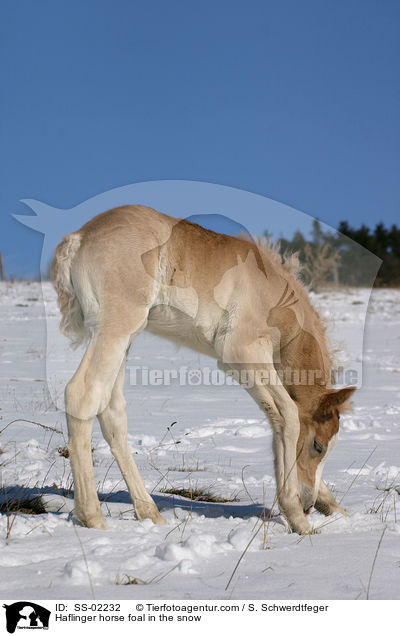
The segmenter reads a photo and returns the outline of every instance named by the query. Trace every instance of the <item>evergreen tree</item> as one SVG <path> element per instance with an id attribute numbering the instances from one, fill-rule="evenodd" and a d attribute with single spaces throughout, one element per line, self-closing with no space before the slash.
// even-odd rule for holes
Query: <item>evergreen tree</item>
<path id="1" fill-rule="evenodd" d="M 290 252 L 297 252 L 301 263 L 311 279 L 314 264 L 320 280 L 323 270 L 325 283 L 331 281 L 349 285 L 369 286 L 374 279 L 376 268 L 376 261 L 371 257 L 371 253 L 382 259 L 382 264 L 375 281 L 375 286 L 400 286 L 400 228 L 393 224 L 389 230 L 381 221 L 372 230 L 363 224 L 358 228 L 351 227 L 348 221 L 340 221 L 337 232 L 324 232 L 319 221 L 315 219 L 312 225 L 311 238 L 309 242 L 299 230 L 295 232 L 292 239 L 280 238 L 280 245 L 281 253 Z M 322 267 L 322 262 L 326 257 L 327 267 Z"/>

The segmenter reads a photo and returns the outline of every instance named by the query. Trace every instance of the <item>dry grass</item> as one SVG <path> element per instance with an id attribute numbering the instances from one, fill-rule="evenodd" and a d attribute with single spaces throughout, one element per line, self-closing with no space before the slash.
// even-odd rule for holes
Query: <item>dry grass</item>
<path id="1" fill-rule="evenodd" d="M 67 447 L 68 446 L 63 446 L 65 447 L 59 447 L 58 446 L 57 451 L 62 457 L 66 458 L 69 458 L 69 451 Z"/>
<path id="2" fill-rule="evenodd" d="M 145 585 L 146 581 L 137 577 L 132 576 L 127 574 L 123 574 L 121 578 L 118 576 L 115 581 L 116 585 Z"/>
<path id="3" fill-rule="evenodd" d="M 160 573 L 147 580 L 142 579 L 138 577 L 125 574 L 120 577 L 118 574 L 115 581 L 115 585 L 148 585 L 152 583 L 158 583 L 162 580 L 178 567 L 179 564 L 176 564 L 166 572 Z"/>
<path id="4" fill-rule="evenodd" d="M 199 460 L 198 460 L 194 463 L 186 465 L 185 462 L 185 458 L 183 454 L 182 456 L 182 464 L 180 465 L 172 466 L 168 468 L 169 473 L 170 472 L 182 472 L 186 473 L 201 472 L 205 472 L 207 469 L 199 464 Z"/>
<path id="5" fill-rule="evenodd" d="M 40 515 L 46 513 L 46 510 L 41 500 L 40 496 L 29 498 L 25 496 L 16 494 L 9 499 L 4 491 L 3 492 L 5 495 L 4 500 L 0 502 L 0 513 L 7 515 L 7 527 L 5 540 L 7 545 L 10 538 L 13 526 L 18 514 Z"/>
<path id="6" fill-rule="evenodd" d="M 193 501 L 198 501 L 214 503 L 220 503 L 237 502 L 240 500 L 236 497 L 226 498 L 213 494 L 209 491 L 203 489 L 197 488 L 190 489 L 182 488 L 164 488 L 159 491 L 168 494 L 180 496 L 189 499 Z"/>
<path id="7" fill-rule="evenodd" d="M 397 520 L 397 505 L 398 497 L 400 494 L 400 485 L 398 482 L 398 475 L 395 480 L 391 485 L 383 486 L 376 486 L 376 489 L 381 493 L 376 496 L 371 507 L 367 511 L 368 514 L 379 514 L 382 522 L 386 523 L 389 515 L 393 510 L 395 523 Z"/>
<path id="8" fill-rule="evenodd" d="M 40 496 L 32 498 L 22 498 L 16 497 L 10 500 L 2 501 L 0 504 L 0 513 L 11 514 L 15 513 L 36 515 L 45 514 L 46 512 L 45 506 L 44 506 Z"/>
<path id="9" fill-rule="evenodd" d="M 366 600 L 369 600 L 370 596 L 370 592 L 371 582 L 376 563 L 377 558 L 382 542 L 384 535 L 386 531 L 387 527 L 386 526 L 383 530 L 379 540 L 378 545 L 376 550 L 371 568 L 368 584 L 366 592 Z"/>
<path id="10" fill-rule="evenodd" d="M 57 448 L 57 452 L 63 457 L 67 459 L 70 457 L 70 454 L 67 446 L 63 446 L 65 447 L 59 447 Z M 96 449 L 93 446 L 91 449 L 92 454 Z"/>

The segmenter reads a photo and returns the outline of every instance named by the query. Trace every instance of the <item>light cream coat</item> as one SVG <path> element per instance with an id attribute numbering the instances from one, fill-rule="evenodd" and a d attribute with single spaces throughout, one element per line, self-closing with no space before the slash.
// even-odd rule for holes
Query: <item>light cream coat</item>
<path id="1" fill-rule="evenodd" d="M 312 306 L 305 290 L 297 280 L 290 262 L 284 265 L 275 251 L 258 243 L 213 232 L 186 221 L 170 217 L 147 207 L 136 205 L 117 208 L 96 216 L 78 231 L 65 237 L 56 250 L 52 268 L 52 276 L 62 314 L 61 329 L 76 342 L 87 341 L 87 350 L 76 373 L 66 387 L 65 400 L 69 434 L 69 448 L 74 480 L 76 518 L 89 527 L 105 528 L 96 492 L 91 453 L 91 433 L 94 416 L 98 417 L 104 437 L 109 444 L 124 477 L 139 519 L 149 517 L 156 523 L 163 521 L 154 502 L 146 491 L 127 444 L 127 421 L 123 387 L 127 352 L 134 338 L 145 329 L 214 357 L 222 369 L 236 375 L 266 415 L 273 429 L 278 505 L 293 531 L 300 533 L 311 532 L 305 515 L 313 505 L 324 514 L 342 511 L 321 478 L 323 464 L 335 441 L 339 426 L 339 410 L 353 392 L 354 387 L 335 391 L 328 385 L 332 366 L 321 321 Z M 250 376 L 257 379 L 251 386 L 242 380 Z"/>

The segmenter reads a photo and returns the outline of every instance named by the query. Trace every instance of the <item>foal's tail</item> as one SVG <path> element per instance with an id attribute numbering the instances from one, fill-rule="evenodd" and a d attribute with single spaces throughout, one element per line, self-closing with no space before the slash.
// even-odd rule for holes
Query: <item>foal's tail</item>
<path id="1" fill-rule="evenodd" d="M 51 278 L 58 295 L 58 303 L 62 316 L 60 324 L 60 329 L 65 335 L 71 339 L 74 346 L 81 344 L 88 337 L 88 331 L 85 326 L 83 311 L 72 282 L 71 273 L 71 266 L 74 258 L 81 245 L 81 235 L 78 233 L 73 233 L 65 236 L 61 242 L 56 248 L 54 258 L 51 267 Z"/>

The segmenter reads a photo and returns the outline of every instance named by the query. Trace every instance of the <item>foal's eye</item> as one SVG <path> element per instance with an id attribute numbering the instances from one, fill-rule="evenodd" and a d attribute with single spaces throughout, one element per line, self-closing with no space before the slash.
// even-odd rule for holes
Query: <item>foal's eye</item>
<path id="1" fill-rule="evenodd" d="M 323 452 L 324 448 L 322 444 L 315 440 L 314 441 L 314 448 L 320 455 Z"/>

